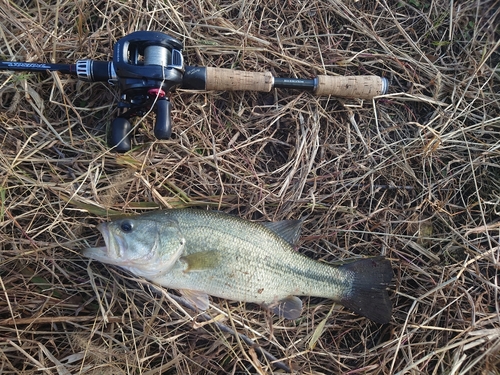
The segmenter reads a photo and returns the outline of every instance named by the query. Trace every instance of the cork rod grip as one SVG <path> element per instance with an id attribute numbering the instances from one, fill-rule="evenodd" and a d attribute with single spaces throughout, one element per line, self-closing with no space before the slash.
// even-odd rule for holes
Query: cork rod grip
<path id="1" fill-rule="evenodd" d="M 317 77 L 318 81 L 317 87 L 314 93 L 318 96 L 325 96 L 330 95 L 338 97 L 348 98 L 371 99 L 376 96 L 386 94 L 388 89 L 388 83 L 387 79 L 377 76 L 327 76 L 321 75 Z"/>
<path id="2" fill-rule="evenodd" d="M 269 72 L 251 72 L 220 68 L 206 67 L 206 90 L 235 91 L 251 91 L 270 92 L 273 86 L 273 75 Z"/>

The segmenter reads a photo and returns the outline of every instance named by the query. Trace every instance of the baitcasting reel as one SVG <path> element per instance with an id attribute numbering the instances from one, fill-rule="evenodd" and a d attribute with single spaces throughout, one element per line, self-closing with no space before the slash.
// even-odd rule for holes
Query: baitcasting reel
<path id="1" fill-rule="evenodd" d="M 183 46 L 179 41 L 163 33 L 148 31 L 139 31 L 128 35 L 118 41 L 114 47 L 113 62 L 99 62 L 91 60 L 81 60 L 76 62 L 76 74 L 78 78 L 88 81 L 102 81 L 117 82 L 121 93 L 118 108 L 126 111 L 112 121 L 107 144 L 121 152 L 130 150 L 132 127 L 129 119 L 136 116 L 142 116 L 152 109 L 156 116 L 154 128 L 154 134 L 157 139 L 169 139 L 172 131 L 171 118 L 171 103 L 166 95 L 176 87 L 182 84 L 184 71 L 182 51 Z"/>
<path id="2" fill-rule="evenodd" d="M 119 152 L 125 152 L 131 150 L 132 127 L 130 121 L 132 117 L 146 115 L 151 109 L 156 115 L 154 134 L 157 139 L 169 139 L 172 131 L 171 112 L 171 104 L 167 94 L 178 87 L 195 90 L 221 90 L 234 91 L 239 90 L 269 92 L 274 88 L 286 88 L 310 91 L 319 96 L 334 96 L 348 98 L 370 99 L 387 93 L 389 84 L 386 78 L 375 76 L 329 76 L 321 75 L 311 79 L 273 77 L 270 72 L 250 72 L 208 67 L 196 67 L 184 66 L 182 52 L 183 46 L 181 42 L 161 32 L 147 31 L 136 31 L 122 38 L 115 44 L 112 62 L 88 60 L 79 60 L 74 64 L 55 64 L 16 62 L 0 62 L 0 70 L 47 71 L 58 71 L 62 73 L 76 75 L 79 79 L 90 82 L 104 81 L 118 86 L 120 91 L 120 100 L 118 105 L 122 113 L 112 121 L 107 140 L 110 147 Z"/>

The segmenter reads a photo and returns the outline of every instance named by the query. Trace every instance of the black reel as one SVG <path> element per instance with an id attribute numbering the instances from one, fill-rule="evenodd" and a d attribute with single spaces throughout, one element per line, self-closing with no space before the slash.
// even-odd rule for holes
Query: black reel
<path id="1" fill-rule="evenodd" d="M 148 31 L 138 31 L 125 36 L 116 43 L 114 47 L 113 61 L 114 75 L 118 83 L 121 95 L 118 106 L 124 112 L 112 121 L 108 136 L 108 144 L 119 152 L 125 152 L 131 149 L 132 127 L 129 119 L 136 116 L 142 116 L 152 109 L 156 116 L 154 132 L 157 139 L 169 139 L 172 131 L 171 116 L 171 105 L 167 94 L 182 83 L 184 72 L 184 64 L 182 54 L 183 45 L 177 40 L 163 33 Z"/>

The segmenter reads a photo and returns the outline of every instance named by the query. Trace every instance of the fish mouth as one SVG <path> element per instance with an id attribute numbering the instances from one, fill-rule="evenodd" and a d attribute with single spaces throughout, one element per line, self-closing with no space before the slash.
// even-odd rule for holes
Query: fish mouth
<path id="1" fill-rule="evenodd" d="M 122 265 L 123 262 L 120 260 L 121 256 L 121 249 L 123 245 L 121 242 L 112 236 L 110 234 L 108 223 L 102 223 L 97 226 L 97 228 L 102 234 L 104 240 L 105 246 L 87 248 L 83 250 L 82 254 L 87 257 L 105 263 L 118 265 Z"/>

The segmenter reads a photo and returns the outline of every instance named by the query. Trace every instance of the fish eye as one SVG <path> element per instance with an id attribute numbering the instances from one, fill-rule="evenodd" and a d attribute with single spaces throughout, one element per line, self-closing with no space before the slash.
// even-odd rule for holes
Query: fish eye
<path id="1" fill-rule="evenodd" d="M 128 233 L 132 231 L 133 230 L 133 226 L 132 222 L 128 221 L 124 221 L 120 224 L 120 228 L 124 233 Z"/>

